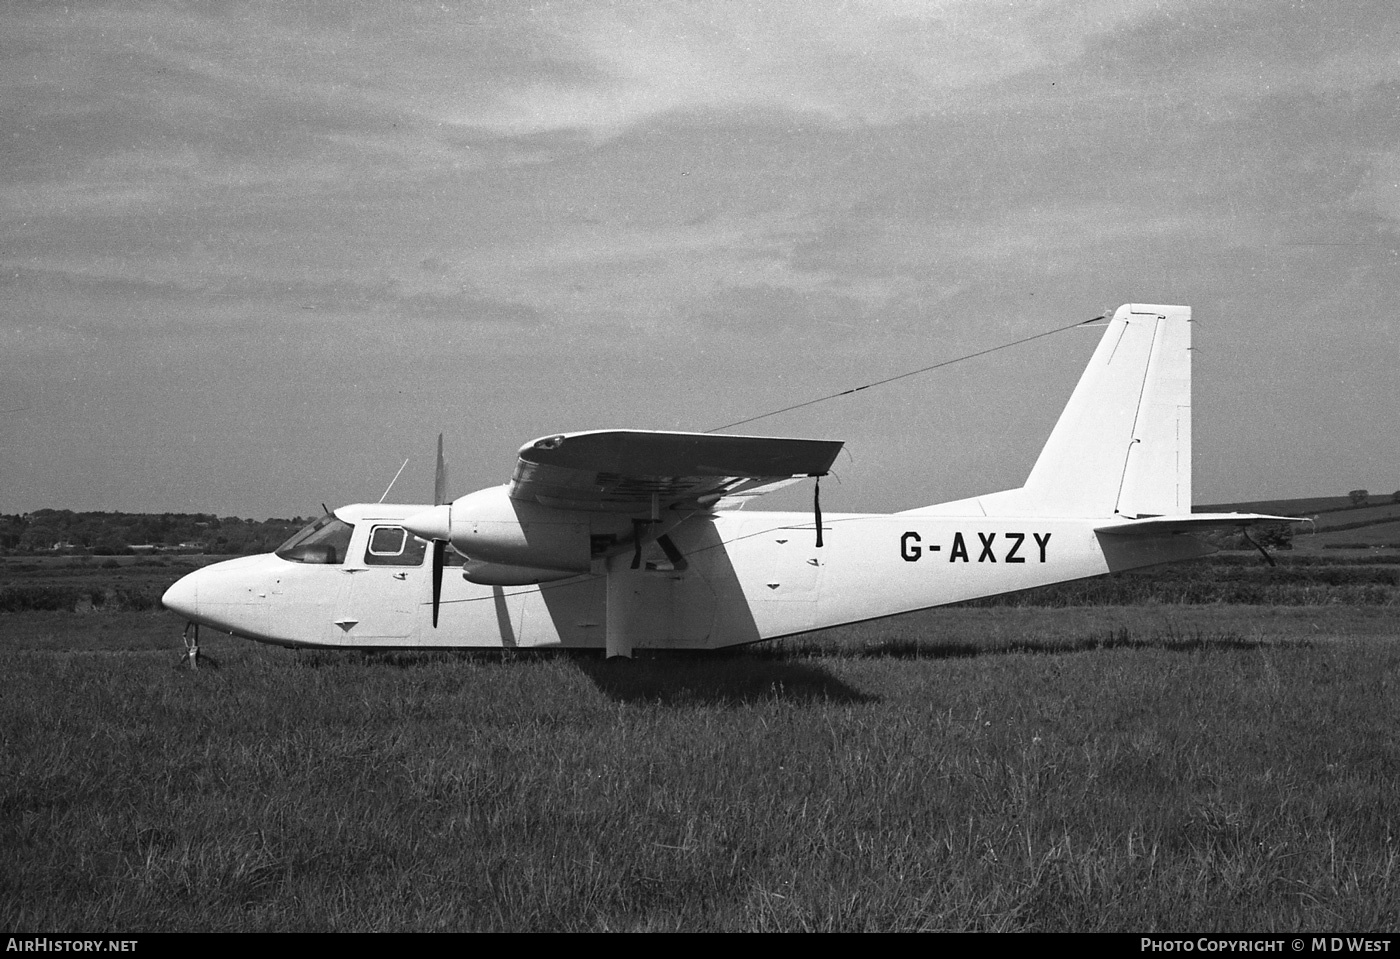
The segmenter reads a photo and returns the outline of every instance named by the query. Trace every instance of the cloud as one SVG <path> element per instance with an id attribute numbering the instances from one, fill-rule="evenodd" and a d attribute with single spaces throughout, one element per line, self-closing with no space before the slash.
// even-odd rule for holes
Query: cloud
<path id="1" fill-rule="evenodd" d="M 867 311 L 859 300 L 822 291 L 800 292 L 789 287 L 756 284 L 745 286 L 731 286 L 710 297 L 692 304 L 686 312 L 689 318 L 711 330 L 732 330 L 751 333 L 757 328 L 769 332 L 776 330 L 799 330 L 808 335 L 834 327 L 856 330 L 861 327 Z"/>
<path id="2" fill-rule="evenodd" d="M 1012 3 L 1008 2 L 874 3 L 854 7 L 835 1 L 746 5 L 718 2 L 634 5 L 599 3 L 553 5 L 519 19 L 519 26 L 558 61 L 589 65 L 564 75 L 538 78 L 459 112 L 455 122 L 511 133 L 563 128 L 588 129 L 608 136 L 647 119 L 677 111 L 775 109 L 858 125 L 889 122 L 953 106 L 967 91 L 1046 64 L 1076 59 L 1088 38 L 1161 7 L 1159 3 Z"/>

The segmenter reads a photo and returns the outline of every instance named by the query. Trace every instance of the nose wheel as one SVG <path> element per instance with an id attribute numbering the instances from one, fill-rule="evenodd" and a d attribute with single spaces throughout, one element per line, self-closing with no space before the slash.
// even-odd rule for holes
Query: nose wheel
<path id="1" fill-rule="evenodd" d="M 198 642 L 199 638 L 199 624 L 187 621 L 181 638 L 185 647 L 185 664 L 192 670 L 197 670 L 199 661 L 200 653 Z"/>

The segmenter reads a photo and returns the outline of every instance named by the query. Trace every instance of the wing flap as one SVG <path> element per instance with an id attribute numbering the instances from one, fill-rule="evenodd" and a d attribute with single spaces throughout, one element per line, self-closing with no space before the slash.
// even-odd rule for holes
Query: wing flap
<path id="1" fill-rule="evenodd" d="M 703 509 L 728 496 L 752 496 L 802 476 L 826 475 L 843 444 L 838 441 L 668 432 L 609 430 L 554 435 L 537 439 L 521 448 L 510 486 L 510 497 L 557 508 L 628 513 L 680 505 Z"/>

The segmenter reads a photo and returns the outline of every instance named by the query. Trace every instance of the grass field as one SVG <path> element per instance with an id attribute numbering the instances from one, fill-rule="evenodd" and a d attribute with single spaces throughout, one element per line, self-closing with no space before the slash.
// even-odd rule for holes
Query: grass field
<path id="1" fill-rule="evenodd" d="M 1385 546 L 1391 548 L 1400 548 L 1400 519 L 1396 521 L 1369 523 L 1355 528 L 1340 530 L 1329 530 L 1297 537 L 1295 541 L 1295 547 L 1302 549 L 1317 547 L 1332 549 L 1350 546 Z"/>
<path id="2" fill-rule="evenodd" d="M 0 770 L 0 929 L 18 931 L 283 930 L 1393 930 L 1400 921 L 1400 610 L 1393 564 L 1322 562 L 1288 566 L 1290 604 L 1179 603 L 1182 582 L 1253 581 L 1253 565 L 1188 566 L 1157 595 L 1125 580 L 1137 604 L 1074 605 L 1048 592 L 1040 604 L 937 610 L 709 656 L 667 656 L 614 665 L 589 656 L 299 653 L 206 635 L 210 668 L 180 670 L 179 622 L 167 614 L 114 604 L 0 614 Z"/>

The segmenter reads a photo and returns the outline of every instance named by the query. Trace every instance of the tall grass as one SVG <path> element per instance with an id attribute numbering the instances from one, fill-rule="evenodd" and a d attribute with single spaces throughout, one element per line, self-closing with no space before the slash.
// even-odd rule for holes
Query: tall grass
<path id="1" fill-rule="evenodd" d="M 1395 616 L 1386 610 L 1220 608 L 1213 611 L 963 609 L 868 624 L 717 656 L 652 657 L 621 665 L 586 656 L 298 653 L 207 639 L 218 669 L 177 670 L 176 623 L 146 613 L 0 618 L 0 659 L 8 679 L 0 706 L 0 929 L 45 931 L 190 929 L 835 930 L 952 929 L 1270 930 L 1395 928 L 1400 897 L 1400 741 L 1395 702 L 1400 663 Z M 85 646 L 79 621 L 110 620 Z"/>

